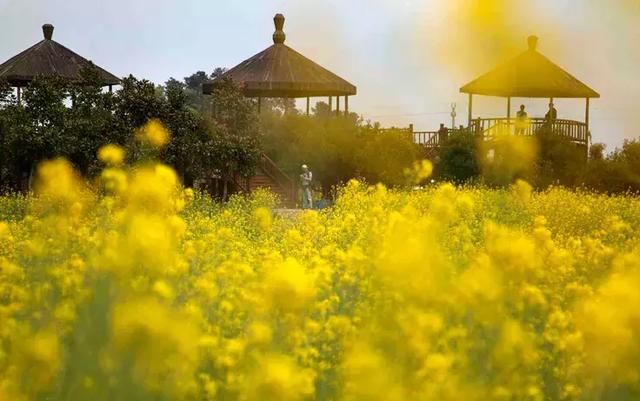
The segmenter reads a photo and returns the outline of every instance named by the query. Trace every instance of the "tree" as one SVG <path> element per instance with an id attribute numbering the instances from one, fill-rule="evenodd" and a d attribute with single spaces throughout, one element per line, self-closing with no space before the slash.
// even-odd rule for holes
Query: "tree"
<path id="1" fill-rule="evenodd" d="M 154 84 L 147 80 L 139 80 L 130 75 L 129 77 L 123 79 L 121 83 L 122 87 L 115 95 L 115 104 L 114 111 L 118 125 L 119 130 L 129 135 L 132 129 L 141 127 L 151 119 L 156 118 L 161 118 L 164 111 L 165 100 L 156 92 L 156 88 Z"/>
<path id="2" fill-rule="evenodd" d="M 204 112 L 206 103 L 206 98 L 203 94 L 203 84 L 211 80 L 219 78 L 228 70 L 225 68 L 217 67 L 209 76 L 203 71 L 199 71 L 189 76 L 184 78 L 184 85 L 185 93 L 188 105 L 198 111 Z"/>
<path id="3" fill-rule="evenodd" d="M 22 105 L 18 105 L 11 112 L 12 121 L 9 130 L 9 148 L 15 163 L 14 172 L 19 183 L 25 176 L 29 178 L 29 186 L 34 175 L 36 164 L 41 160 L 57 156 L 68 155 L 72 142 L 64 128 L 66 109 L 64 102 L 68 97 L 66 82 L 62 78 L 54 77 L 38 77 L 23 91 Z"/>
<path id="4" fill-rule="evenodd" d="M 103 91 L 100 75 L 92 65 L 81 72 L 81 79 L 74 83 L 58 77 L 40 77 L 34 80 L 24 92 L 23 101 L 19 106 L 7 83 L 0 82 L 0 178 L 1 190 L 26 188 L 25 178 L 33 174 L 36 164 L 45 159 L 65 156 L 81 173 L 91 175 L 101 167 L 95 158 L 99 148 L 109 142 L 125 146 L 130 162 L 153 156 L 175 167 L 187 186 L 193 185 L 195 178 L 210 177 L 213 172 L 221 172 L 227 185 L 237 173 L 247 177 L 253 174 L 260 154 L 259 147 L 260 127 L 254 103 L 243 97 L 239 89 L 230 82 L 225 81 L 215 92 L 213 98 L 216 114 L 208 117 L 192 107 L 189 96 L 208 77 L 203 73 L 194 74 L 186 84 L 170 78 L 163 87 L 157 87 L 151 82 L 130 76 L 122 80 L 122 89 L 114 94 Z M 151 155 L 147 149 L 135 140 L 136 131 L 153 119 L 158 119 L 171 131 L 172 139 L 166 148 Z M 225 70 L 218 68 L 213 74 L 221 75 Z"/>
<path id="5" fill-rule="evenodd" d="M 129 161 L 136 161 L 149 156 L 145 153 L 145 149 L 140 147 L 135 138 L 135 131 L 153 119 L 157 119 L 166 124 L 167 101 L 164 95 L 164 89 L 159 92 L 154 84 L 147 80 L 140 80 L 130 75 L 121 81 L 122 88 L 114 94 L 113 114 L 115 119 L 114 129 L 115 137 L 119 139 L 116 143 L 126 146 Z"/>
<path id="6" fill-rule="evenodd" d="M 18 113 L 23 111 L 17 104 L 17 99 L 13 95 L 13 91 L 8 82 L 0 79 L 0 156 L 0 189 L 0 193 L 9 190 L 19 188 L 20 184 L 21 172 L 19 166 L 19 157 L 15 152 L 15 146 L 14 141 L 17 136 L 13 133 L 17 130 L 17 124 L 20 119 Z"/>
<path id="7" fill-rule="evenodd" d="M 605 158 L 605 153 L 606 145 L 601 143 L 594 143 L 596 144 L 592 144 L 589 150 L 589 161 L 595 162 L 596 161 L 603 161 Z"/>
<path id="8" fill-rule="evenodd" d="M 183 78 L 187 88 L 194 90 L 198 90 L 201 91 L 202 85 L 211 78 L 203 71 L 198 71 L 190 76 Z"/>
<path id="9" fill-rule="evenodd" d="M 262 114 L 278 116 L 282 117 L 286 115 L 288 116 L 300 114 L 296 107 L 295 99 L 291 98 L 261 98 L 261 110 Z"/>
<path id="10" fill-rule="evenodd" d="M 181 175 L 186 186 L 193 186 L 194 178 L 206 175 L 207 171 L 207 160 L 209 156 L 205 149 L 207 146 L 211 146 L 209 127 L 205 124 L 202 117 L 187 105 L 186 95 L 182 85 L 170 84 L 166 86 L 167 105 L 163 118 L 172 135 L 172 139 L 163 154 L 164 161 L 174 166 Z"/>
<path id="11" fill-rule="evenodd" d="M 260 153 L 261 128 L 256 109 L 252 101 L 244 97 L 239 88 L 229 80 L 222 80 L 212 94 L 212 109 L 213 113 L 210 119 L 210 123 L 214 156 L 210 167 L 215 167 L 219 171 L 223 181 L 223 199 L 227 198 L 229 190 L 229 183 L 233 181 L 235 174 L 248 177 L 254 174 Z"/>
<path id="12" fill-rule="evenodd" d="M 227 68 L 218 67 L 217 66 L 211 74 L 210 76 L 212 80 L 213 79 L 221 78 L 228 70 Z"/>
<path id="13" fill-rule="evenodd" d="M 122 143 L 126 142 L 126 137 L 114 129 L 116 124 L 113 112 L 114 100 L 113 94 L 103 91 L 101 78 L 97 68 L 89 67 L 81 71 L 81 81 L 69 83 L 69 95 L 72 100 L 70 107 L 65 110 L 64 129 L 73 146 L 65 151 L 67 157 L 81 173 L 92 175 L 100 168 L 95 156 L 100 147 L 107 143 Z"/>
<path id="14" fill-rule="evenodd" d="M 62 156 L 70 160 L 81 173 L 90 174 L 96 167 L 95 155 L 101 144 L 118 141 L 114 137 L 113 94 L 103 92 L 101 78 L 96 68 L 91 65 L 81 70 L 81 79 L 74 83 L 58 77 L 36 77 L 24 91 L 22 102 L 18 105 L 12 95 L 4 99 L 0 119 L 4 122 L 2 146 L 4 154 L 8 155 L 3 159 L 3 182 L 14 188 L 25 188 L 23 181 L 25 176 L 32 175 L 37 163 L 45 159 Z"/>
<path id="15" fill-rule="evenodd" d="M 622 148 L 616 149 L 606 157 L 602 157 L 599 153 L 603 153 L 604 147 L 593 145 L 596 149 L 592 152 L 583 177 L 583 181 L 586 186 L 599 191 L 611 193 L 621 193 L 629 191 L 636 193 L 640 192 L 640 142 L 637 140 L 625 140 Z"/>
<path id="16" fill-rule="evenodd" d="M 586 147 L 576 145 L 559 133 L 546 128 L 542 128 L 537 132 L 536 137 L 538 144 L 539 153 L 535 182 L 538 187 L 546 187 L 553 184 L 559 184 L 571 187 L 579 184 L 580 179 L 586 166 L 587 158 L 587 152 Z"/>
<path id="17" fill-rule="evenodd" d="M 165 82 L 163 90 L 166 97 L 168 91 L 173 89 L 177 90 L 182 91 L 184 92 L 187 87 L 186 84 L 172 77 L 167 81 Z"/>
<path id="18" fill-rule="evenodd" d="M 228 196 L 229 184 L 237 173 L 247 177 L 254 173 L 259 154 L 258 139 L 260 132 L 257 114 L 251 101 L 243 97 L 239 89 L 229 81 L 223 82 L 212 95 L 215 115 L 205 116 L 192 107 L 190 98 L 193 94 L 193 87 L 199 86 L 207 78 L 205 73 L 196 73 L 182 83 L 172 78 L 167 81 L 160 96 L 156 91 L 152 83 L 130 77 L 123 81 L 123 89 L 116 94 L 116 113 L 119 123 L 119 130 L 130 139 L 135 130 L 154 117 L 165 124 L 171 133 L 172 138 L 167 146 L 159 155 L 162 160 L 174 167 L 187 186 L 193 185 L 196 178 L 207 178 L 215 171 L 222 173 L 224 184 L 224 199 Z M 144 156 L 136 142 L 129 140 L 129 152 L 134 159 Z"/>
<path id="19" fill-rule="evenodd" d="M 415 144 L 412 137 L 403 130 L 392 130 L 381 132 L 370 127 L 359 127 L 358 143 L 355 147 L 355 156 L 356 176 L 362 178 L 371 183 L 384 183 L 390 186 L 401 186 L 406 184 L 405 171 L 421 158 L 423 152 L 420 146 Z"/>
<path id="20" fill-rule="evenodd" d="M 314 181 L 321 184 L 325 196 L 330 196 L 331 190 L 353 178 L 361 178 L 373 183 L 379 182 L 392 186 L 397 186 L 405 183 L 404 171 L 420 158 L 422 152 L 405 130 L 382 131 L 377 127 L 366 124 L 354 113 L 336 118 L 334 113 L 330 113 L 328 104 L 319 102 L 311 116 L 291 113 L 284 116 L 273 114 L 264 114 L 262 118 L 265 134 L 263 142 L 265 152 L 285 172 L 291 177 L 299 177 L 301 164 L 308 164 L 314 173 Z"/>
<path id="21" fill-rule="evenodd" d="M 480 166 L 477 158 L 476 139 L 472 133 L 462 132 L 457 133 L 453 133 L 443 142 L 436 168 L 436 174 L 441 180 L 463 183 L 474 179 L 478 177 L 480 173 Z"/>

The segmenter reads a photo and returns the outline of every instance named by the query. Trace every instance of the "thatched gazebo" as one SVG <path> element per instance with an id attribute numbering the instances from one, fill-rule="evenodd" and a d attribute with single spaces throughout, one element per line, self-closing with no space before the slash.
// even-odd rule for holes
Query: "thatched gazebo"
<path id="1" fill-rule="evenodd" d="M 528 41 L 528 49 L 517 57 L 474 80 L 461 88 L 459 92 L 469 94 L 469 128 L 479 133 L 483 133 L 498 125 L 513 130 L 515 122 L 511 117 L 511 98 L 548 98 L 552 103 L 554 98 L 581 98 L 586 100 L 585 122 L 557 119 L 552 122 L 553 131 L 567 137 L 575 143 L 589 145 L 589 115 L 590 99 L 601 97 L 598 93 L 541 54 L 537 49 L 538 40 L 537 36 L 529 36 Z M 473 99 L 474 95 L 502 97 L 507 99 L 507 117 L 498 119 L 473 119 Z M 532 118 L 524 135 L 531 135 L 548 122 L 541 118 Z"/>
<path id="2" fill-rule="evenodd" d="M 307 98 L 306 111 L 309 115 L 310 97 L 327 97 L 332 108 L 332 99 L 336 96 L 336 113 L 340 114 L 340 98 L 344 96 L 345 106 L 345 112 L 348 113 L 349 103 L 349 97 L 357 93 L 356 87 L 342 78 L 307 58 L 284 44 L 286 36 L 283 30 L 285 18 L 282 14 L 278 14 L 274 17 L 275 29 L 273 36 L 273 45 L 229 70 L 219 78 L 203 85 L 203 94 L 210 94 L 214 91 L 218 80 L 227 78 L 237 83 L 241 88 L 245 96 L 258 99 L 258 107 L 260 108 L 262 98 Z"/>
<path id="3" fill-rule="evenodd" d="M 44 36 L 43 40 L 6 61 L 0 65 L 0 79 L 4 79 L 12 86 L 17 88 L 18 101 L 20 101 L 21 88 L 27 86 L 36 76 L 51 76 L 56 75 L 73 81 L 81 78 L 80 74 L 83 68 L 93 65 L 91 61 L 84 58 L 52 39 L 54 28 L 52 24 L 45 24 L 42 28 Z M 120 80 L 114 75 L 103 69 L 94 65 L 101 77 L 103 86 L 108 86 L 111 92 L 112 86 L 120 84 Z"/>

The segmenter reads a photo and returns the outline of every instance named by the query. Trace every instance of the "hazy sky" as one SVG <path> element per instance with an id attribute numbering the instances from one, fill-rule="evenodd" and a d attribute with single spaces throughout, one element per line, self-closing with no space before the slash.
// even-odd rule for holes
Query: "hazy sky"
<path id="1" fill-rule="evenodd" d="M 55 24 L 54 39 L 117 75 L 133 75 L 161 83 L 172 77 L 181 78 L 198 70 L 212 71 L 215 66 L 231 67 L 269 46 L 273 29 L 272 17 L 277 11 L 286 15 L 287 44 L 356 85 L 359 94 L 350 100 L 351 109 L 386 126 L 405 126 L 412 122 L 417 129 L 434 130 L 440 121 L 450 123 L 450 103 L 458 103 L 458 123 L 466 122 L 466 96 L 459 94 L 459 87 L 498 64 L 526 49 L 526 35 L 535 34 L 540 37 L 539 50 L 601 94 L 602 98 L 592 102 L 592 131 L 595 142 L 605 142 L 611 148 L 640 135 L 640 116 L 638 104 L 640 93 L 640 0 L 248 0 L 120 0 L 104 1 L 82 0 L 0 0 L 0 59 L 4 60 L 40 40 L 42 23 Z M 475 116 L 505 116 L 506 100 L 482 97 L 474 102 Z M 584 100 L 558 101 L 559 117 L 584 119 Z M 546 100 L 515 99 L 513 106 L 523 103 L 530 109 L 530 115 L 543 115 Z"/>

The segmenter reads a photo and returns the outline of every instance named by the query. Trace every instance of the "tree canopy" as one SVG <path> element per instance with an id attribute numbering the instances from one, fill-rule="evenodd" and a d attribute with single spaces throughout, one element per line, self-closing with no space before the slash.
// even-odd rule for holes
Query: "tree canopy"
<path id="1" fill-rule="evenodd" d="M 213 101 L 218 111 L 215 115 L 202 113 L 190 99 L 189 85 L 195 85 L 195 77 L 186 84 L 171 79 L 160 91 L 152 82 L 130 76 L 122 80 L 122 88 L 113 94 L 102 90 L 97 72 L 87 67 L 80 82 L 69 82 L 57 77 L 38 77 L 25 89 L 20 105 L 7 84 L 0 84 L 0 149 L 3 156 L 0 160 L 0 182 L 4 190 L 27 189 L 36 164 L 45 159 L 64 157 L 71 161 L 80 173 L 90 176 L 100 168 L 95 155 L 101 146 L 111 143 L 125 146 L 130 159 L 144 158 L 144 151 L 134 139 L 134 133 L 151 119 L 158 119 L 170 130 L 172 139 L 168 146 L 158 156 L 177 170 L 187 185 L 192 185 L 195 178 L 205 178 L 230 168 L 241 174 L 248 175 L 253 173 L 259 153 L 258 148 L 260 132 L 257 115 L 250 101 L 244 98 L 237 87 L 230 83 L 222 87 L 215 93 Z"/>

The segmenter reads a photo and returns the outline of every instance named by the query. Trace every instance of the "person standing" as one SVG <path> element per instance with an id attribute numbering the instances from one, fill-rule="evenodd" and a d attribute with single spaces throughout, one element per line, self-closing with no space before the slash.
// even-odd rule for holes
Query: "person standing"
<path id="1" fill-rule="evenodd" d="M 525 105 L 520 105 L 520 109 L 517 113 L 516 122 L 516 135 L 524 135 L 528 124 L 528 115 L 526 111 L 525 110 Z"/>
<path id="2" fill-rule="evenodd" d="M 437 142 L 442 143 L 443 143 L 447 141 L 449 132 L 447 127 L 445 127 L 445 124 L 441 123 L 438 131 L 439 141 Z"/>
<path id="3" fill-rule="evenodd" d="M 302 173 L 300 177 L 302 189 L 302 209 L 313 209 L 312 190 L 313 173 L 309 169 L 306 164 L 302 166 Z"/>
<path id="4" fill-rule="evenodd" d="M 550 102 L 549 106 L 549 110 L 545 116 L 545 119 L 548 123 L 553 124 L 557 118 L 557 111 L 555 107 L 553 102 Z"/>

